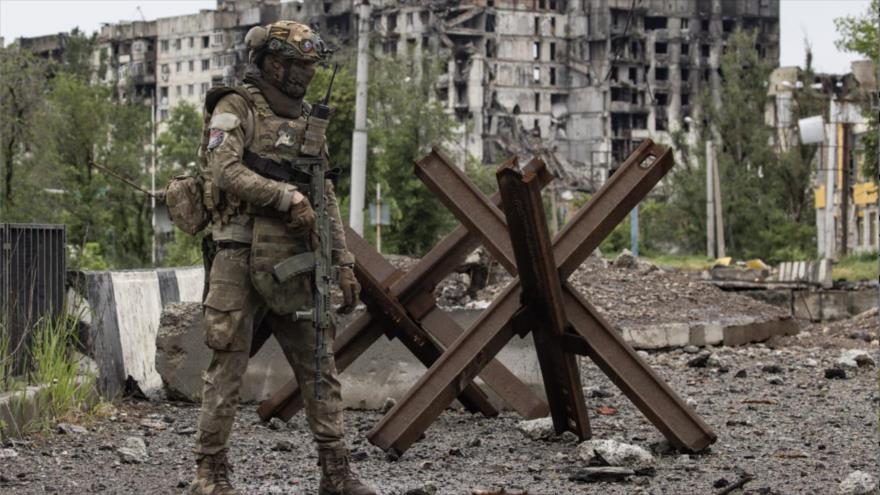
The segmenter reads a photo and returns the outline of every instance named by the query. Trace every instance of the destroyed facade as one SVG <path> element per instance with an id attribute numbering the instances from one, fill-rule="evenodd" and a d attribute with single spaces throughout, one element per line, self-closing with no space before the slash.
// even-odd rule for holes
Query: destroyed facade
<path id="1" fill-rule="evenodd" d="M 673 131 L 689 131 L 693 120 L 699 119 L 698 95 L 706 88 L 717 97 L 720 83 L 719 64 L 726 38 L 738 28 L 758 31 L 757 51 L 775 66 L 779 56 L 779 0 L 722 1 L 718 0 L 514 0 L 402 1 L 372 0 L 371 4 L 372 48 L 376 56 L 438 57 L 447 62 L 447 71 L 437 80 L 437 94 L 461 126 L 458 141 L 447 144 L 454 153 L 468 153 L 486 163 L 495 163 L 515 152 L 540 153 L 570 186 L 594 190 L 644 138 L 670 143 Z M 158 120 L 166 119 L 170 109 L 182 100 L 198 105 L 211 85 L 232 83 L 240 78 L 247 60 L 243 38 L 249 27 L 285 18 L 315 24 L 330 40 L 343 46 L 355 43 L 358 1 L 217 0 L 217 8 L 183 16 L 104 25 L 94 60 L 105 81 L 118 81 L 122 94 L 132 90 L 142 95 L 158 94 Z"/>

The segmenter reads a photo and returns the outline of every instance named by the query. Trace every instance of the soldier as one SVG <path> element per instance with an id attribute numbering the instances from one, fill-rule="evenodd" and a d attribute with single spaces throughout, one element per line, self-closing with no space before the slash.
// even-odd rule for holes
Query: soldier
<path id="1" fill-rule="evenodd" d="M 328 53 L 318 34 L 303 24 L 281 20 L 270 25 L 251 28 L 245 39 L 251 56 L 243 87 L 214 89 L 206 96 L 206 110 L 211 116 L 203 142 L 206 156 L 204 201 L 211 214 L 211 231 L 216 251 L 209 277 L 209 290 L 204 303 L 207 345 L 213 349 L 212 361 L 206 371 L 196 447 L 198 468 L 189 492 L 199 494 L 236 494 L 228 478 L 227 450 L 242 381 L 247 366 L 255 322 L 269 325 L 293 369 L 304 398 L 308 424 L 317 445 L 322 472 L 319 494 L 367 495 L 376 493 L 355 478 L 349 468 L 349 453 L 344 440 L 340 387 L 332 352 L 316 360 L 316 333 L 310 321 L 295 320 L 294 312 L 313 306 L 312 273 L 301 274 L 281 284 L 272 279 L 273 265 L 293 255 L 315 249 L 315 215 L 309 200 L 307 182 L 271 180 L 273 167 L 297 168 L 297 160 L 307 148 L 328 160 L 323 136 L 327 121 L 308 122 L 309 106 L 303 99 L 317 64 Z M 332 219 L 333 261 L 338 267 L 338 283 L 345 297 L 341 312 L 353 311 L 360 288 L 353 274 L 354 257 L 347 249 L 332 182 L 327 181 L 327 209 Z"/>

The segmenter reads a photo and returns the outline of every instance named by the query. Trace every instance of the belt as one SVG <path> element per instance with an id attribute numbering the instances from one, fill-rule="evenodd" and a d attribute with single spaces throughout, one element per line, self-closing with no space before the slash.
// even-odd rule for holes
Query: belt
<path id="1" fill-rule="evenodd" d="M 250 244 L 238 241 L 226 240 L 221 240 L 214 243 L 217 250 L 230 249 L 239 249 L 250 248 Z"/>

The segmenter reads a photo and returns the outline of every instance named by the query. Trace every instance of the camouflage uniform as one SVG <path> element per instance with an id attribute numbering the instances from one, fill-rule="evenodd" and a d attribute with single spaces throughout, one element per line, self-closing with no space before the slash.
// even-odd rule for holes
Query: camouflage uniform
<path id="1" fill-rule="evenodd" d="M 195 491 L 199 493 L 235 493 L 226 479 L 227 462 L 225 456 L 237 406 L 242 379 L 247 367 L 253 330 L 262 321 L 271 328 L 295 374 L 302 391 L 308 423 L 320 452 L 330 452 L 330 464 L 337 458 L 348 460 L 343 434 L 342 401 L 335 363 L 331 352 L 326 352 L 320 363 L 316 363 L 316 334 L 310 321 L 295 321 L 294 311 L 308 309 L 313 303 L 312 273 L 303 274 L 283 283 L 276 283 L 270 275 L 275 264 L 296 254 L 313 250 L 315 240 L 310 228 L 291 227 L 289 217 L 295 189 L 307 196 L 308 184 L 290 184 L 270 179 L 256 172 L 252 163 L 261 160 L 283 163 L 298 157 L 304 140 L 309 107 L 304 102 L 297 118 L 277 115 L 259 87 L 251 83 L 233 90 L 229 88 L 218 90 L 224 95 L 214 104 L 218 92 L 213 89 L 206 99 L 206 107 L 211 113 L 204 198 L 212 215 L 212 236 L 219 249 L 213 261 L 209 276 L 210 287 L 204 303 L 207 345 L 213 349 L 213 356 L 205 375 L 196 449 L 200 470 L 194 485 L 204 478 Z M 346 248 L 343 228 L 332 182 L 327 179 L 327 210 L 331 217 L 334 264 L 349 266 L 355 261 Z M 283 22 L 274 24 L 295 28 L 291 32 L 310 33 L 304 25 Z M 210 474 L 217 471 L 224 487 L 213 487 Z M 350 493 L 339 488 L 326 490 L 322 479 L 322 493 Z M 320 401 L 315 399 L 316 372 L 319 372 Z M 325 337 L 329 347 L 334 335 Z M 374 493 L 356 490 L 351 493 Z"/>

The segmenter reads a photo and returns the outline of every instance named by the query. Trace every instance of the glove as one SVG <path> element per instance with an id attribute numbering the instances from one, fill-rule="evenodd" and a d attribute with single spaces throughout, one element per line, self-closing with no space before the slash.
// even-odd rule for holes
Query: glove
<path id="1" fill-rule="evenodd" d="M 337 312 L 341 314 L 350 314 L 355 308 L 358 301 L 358 296 L 361 288 L 355 277 L 354 272 L 351 266 L 340 266 L 338 269 L 338 284 L 343 294 L 343 305 L 339 307 Z"/>
<path id="2" fill-rule="evenodd" d="M 288 226 L 295 230 L 300 230 L 311 231 L 314 227 L 316 220 L 316 215 L 307 198 L 304 197 L 299 203 L 292 204 L 288 212 L 289 216 Z"/>

